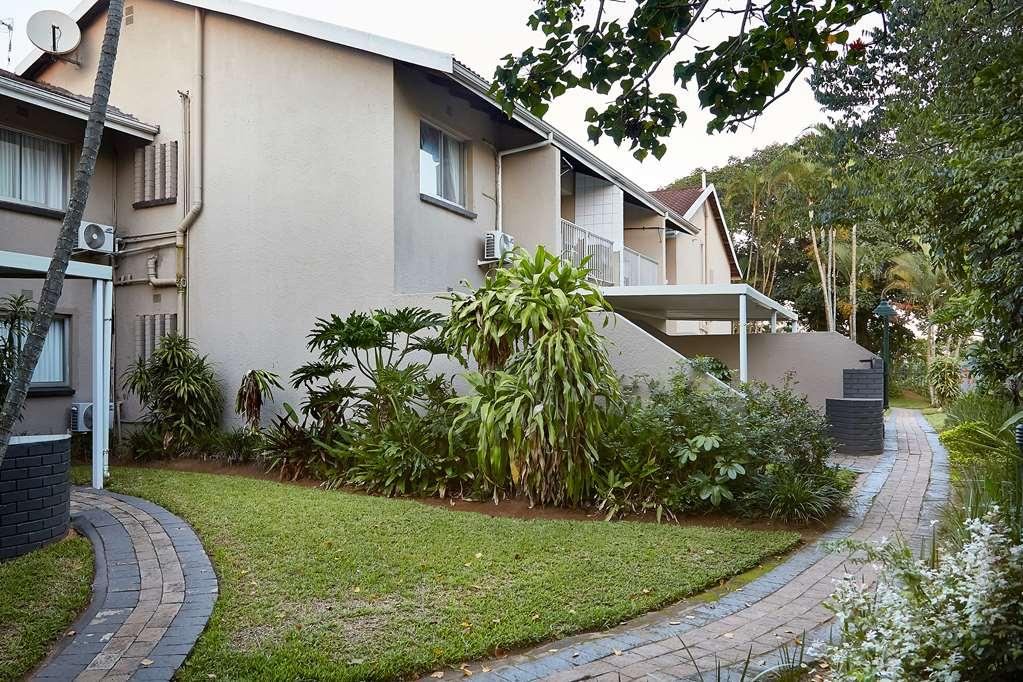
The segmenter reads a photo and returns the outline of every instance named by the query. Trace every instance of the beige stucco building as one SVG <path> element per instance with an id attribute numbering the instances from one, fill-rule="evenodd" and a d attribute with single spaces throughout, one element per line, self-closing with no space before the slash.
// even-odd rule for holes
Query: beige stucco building
<path id="1" fill-rule="evenodd" d="M 420 305 L 443 308 L 436 296 L 465 282 L 478 283 L 495 264 L 483 247 L 504 234 L 528 250 L 543 245 L 577 262 L 589 254 L 594 279 L 613 293 L 654 289 L 659 305 L 624 312 L 610 332 L 622 373 L 665 374 L 682 357 L 663 339 L 686 334 L 731 334 L 739 307 L 718 307 L 715 316 L 693 318 L 710 299 L 693 298 L 701 286 L 732 285 L 742 276 L 714 187 L 697 188 L 692 197 L 643 190 L 575 141 L 523 110 L 508 118 L 488 96 L 488 83 L 449 55 L 234 0 L 128 0 L 110 100 L 128 123 L 107 131 L 86 218 L 115 228 L 118 253 L 77 256 L 113 268 L 113 372 L 116 377 L 167 333 L 186 333 L 215 362 L 226 393 L 232 394 L 245 370 L 264 367 L 285 376 L 307 359 L 304 337 L 317 317 L 373 307 Z M 91 92 L 106 13 L 103 0 L 83 2 L 73 13 L 84 34 L 73 63 L 36 52 L 20 64 L 19 73 L 45 91 Z M 88 286 L 67 288 L 61 309 L 69 316 L 68 385 L 62 395 L 31 399 L 24 428 L 52 431 L 55 418 L 88 389 Z M 11 197 L 0 202 L 0 251 L 48 254 L 59 224 L 60 208 L 42 212 Z M 65 131 L 67 158 L 75 158 L 81 124 L 36 107 L 18 119 L 17 102 L 0 101 L 0 130 Z M 749 297 L 741 287 L 713 294 L 742 304 L 748 319 L 795 318 L 791 311 L 765 297 Z M 114 397 L 126 422 L 140 416 L 114 381 Z M 0 280 L 0 295 L 31 287 L 20 280 Z"/>

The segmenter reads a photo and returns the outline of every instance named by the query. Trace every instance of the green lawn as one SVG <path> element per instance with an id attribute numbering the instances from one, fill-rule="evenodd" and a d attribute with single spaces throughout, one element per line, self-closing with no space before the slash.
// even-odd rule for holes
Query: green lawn
<path id="1" fill-rule="evenodd" d="M 921 410 L 925 419 L 930 423 L 935 430 L 940 431 L 944 426 L 947 416 L 941 408 L 932 407 L 928 399 L 911 391 L 903 391 L 903 395 L 889 400 L 890 407 L 895 407 Z"/>
<path id="2" fill-rule="evenodd" d="M 87 605 L 90 597 L 93 568 L 93 551 L 90 543 L 83 537 L 72 537 L 21 557 L 0 563 L 0 681 L 18 680 L 44 657 L 50 645 Z"/>
<path id="3" fill-rule="evenodd" d="M 507 519 L 430 507 L 418 503 L 306 488 L 253 479 L 151 469 L 115 468 L 110 488 L 152 500 L 191 521 L 210 554 L 221 582 L 221 592 L 210 624 L 179 675 L 183 680 L 234 679 L 310 679 L 355 680 L 405 677 L 584 630 L 603 628 L 701 590 L 793 547 L 799 541 L 796 533 L 646 524 Z"/>

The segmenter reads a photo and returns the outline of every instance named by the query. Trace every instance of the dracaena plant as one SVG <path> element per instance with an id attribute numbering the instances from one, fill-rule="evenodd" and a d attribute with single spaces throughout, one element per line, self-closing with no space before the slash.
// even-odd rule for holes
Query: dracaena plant
<path id="1" fill-rule="evenodd" d="M 599 334 L 592 318 L 603 314 L 606 325 L 611 308 L 596 286 L 587 280 L 589 270 L 562 260 L 540 246 L 533 256 L 520 248 L 511 254 L 506 264 L 490 273 L 483 285 L 466 294 L 454 293 L 446 297 L 453 306 L 442 338 L 463 361 L 470 357 L 481 370 L 465 375 L 474 392 L 452 399 L 461 409 L 453 431 L 473 422 L 477 429 L 477 467 L 484 480 L 477 483 L 491 488 L 495 497 L 501 493 L 524 493 L 533 504 L 577 504 L 585 500 L 590 489 L 597 444 L 603 432 L 606 405 L 621 402 L 621 387 L 609 359 L 604 338 Z"/>
<path id="2" fill-rule="evenodd" d="M 148 359 L 139 358 L 125 375 L 125 388 L 140 400 L 150 425 L 162 436 L 164 448 L 179 447 L 193 442 L 201 433 L 217 429 L 223 407 L 223 397 L 213 365 L 206 356 L 200 355 L 190 340 L 185 336 L 173 335 L 164 337 Z"/>

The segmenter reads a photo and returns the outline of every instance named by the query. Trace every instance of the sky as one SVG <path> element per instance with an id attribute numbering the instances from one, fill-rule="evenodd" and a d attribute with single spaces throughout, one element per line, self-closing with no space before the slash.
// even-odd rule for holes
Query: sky
<path id="1" fill-rule="evenodd" d="M 526 26 L 526 19 L 536 5 L 535 0 L 381 0 L 369 3 L 353 0 L 257 0 L 259 4 L 455 54 L 457 58 L 489 79 L 503 55 L 520 51 L 543 40 Z M 695 94 L 682 92 L 671 84 L 670 68 L 662 68 L 664 75 L 653 80 L 654 86 L 677 93 L 690 118 L 684 127 L 675 131 L 667 141 L 668 153 L 659 161 L 652 158 L 638 163 L 627 148 L 618 148 L 609 140 L 602 141 L 593 151 L 604 160 L 647 189 L 659 188 L 701 166 L 708 168 L 724 164 L 730 156 L 744 156 L 771 143 L 789 141 L 824 118 L 805 81 L 799 83 L 750 126 L 733 133 L 706 134 L 705 126 L 710 116 L 697 108 Z M 40 9 L 72 10 L 78 0 L 1 0 L 0 18 L 14 24 L 10 66 L 7 65 L 7 31 L 0 28 L 0 66 L 13 69 L 31 49 L 24 30 L 27 19 Z M 574 89 L 554 102 L 545 119 L 587 146 L 584 113 L 589 106 L 598 106 L 608 98 Z M 712 19 L 695 27 L 695 40 L 716 44 L 731 32 L 722 21 Z M 627 11 L 632 2 L 622 3 L 617 11 Z"/>

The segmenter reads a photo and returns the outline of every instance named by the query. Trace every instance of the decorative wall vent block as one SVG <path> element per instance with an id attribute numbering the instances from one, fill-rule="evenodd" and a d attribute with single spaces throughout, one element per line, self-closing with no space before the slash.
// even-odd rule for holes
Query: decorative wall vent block
<path id="1" fill-rule="evenodd" d="M 176 140 L 168 143 L 154 143 L 142 148 L 136 149 L 134 163 L 134 196 L 133 207 L 137 209 L 176 203 L 178 188 L 178 144 Z"/>

